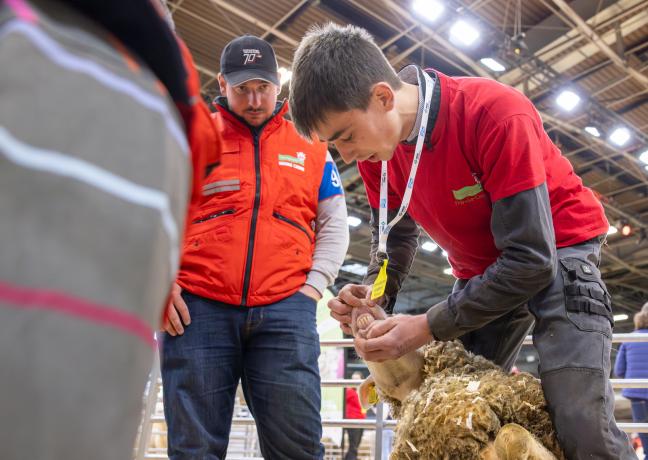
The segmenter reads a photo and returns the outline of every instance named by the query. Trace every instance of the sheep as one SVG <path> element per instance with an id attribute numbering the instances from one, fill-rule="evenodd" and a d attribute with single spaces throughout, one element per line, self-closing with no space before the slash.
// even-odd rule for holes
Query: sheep
<path id="1" fill-rule="evenodd" d="M 365 407 L 375 400 L 375 389 L 381 398 L 390 403 L 393 416 L 398 419 L 391 460 L 565 460 L 564 455 L 558 443 L 539 381 L 528 373 L 509 375 L 492 362 L 468 352 L 459 341 L 442 342 L 435 341 L 396 360 L 366 363 L 371 375 L 359 388 L 360 400 Z M 364 332 L 372 322 L 386 319 L 386 314 L 381 307 L 355 307 L 352 314 L 352 330 L 354 335 L 366 336 Z"/>

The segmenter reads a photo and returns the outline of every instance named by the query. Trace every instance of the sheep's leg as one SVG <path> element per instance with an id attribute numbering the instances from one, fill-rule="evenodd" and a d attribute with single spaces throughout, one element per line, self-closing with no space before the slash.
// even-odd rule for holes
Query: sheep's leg
<path id="1" fill-rule="evenodd" d="M 481 460 L 556 460 L 556 457 L 548 450 L 532 435 L 524 428 L 516 424 L 512 423 L 504 426 L 500 429 L 494 442 L 490 444 L 481 452 L 480 456 Z"/>
<path id="2" fill-rule="evenodd" d="M 390 360 L 382 362 L 366 362 L 373 379 L 372 383 L 380 389 L 383 394 L 402 402 L 412 390 L 418 388 L 422 381 L 423 357 L 419 350 L 415 350 L 395 360 Z M 366 338 L 367 330 L 374 321 L 386 320 L 387 316 L 382 308 L 362 306 L 353 308 L 352 315 L 352 330 L 355 337 Z M 359 392 L 363 406 L 370 405 L 376 398 L 370 398 L 369 386 Z"/>

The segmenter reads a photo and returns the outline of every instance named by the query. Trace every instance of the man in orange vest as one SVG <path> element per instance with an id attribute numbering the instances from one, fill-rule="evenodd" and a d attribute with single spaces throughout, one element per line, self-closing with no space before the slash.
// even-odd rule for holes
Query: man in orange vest
<path id="1" fill-rule="evenodd" d="M 223 121 L 221 165 L 209 174 L 202 189 L 203 198 L 188 227 L 182 265 L 167 313 L 162 348 L 162 368 L 165 414 L 169 430 L 169 458 L 174 459 L 223 459 L 226 454 L 237 386 L 240 379 L 246 400 L 258 428 L 261 451 L 265 459 L 322 459 L 320 404 L 320 381 L 318 369 L 319 339 L 316 327 L 316 304 L 325 288 L 335 279 L 348 245 L 347 215 L 340 177 L 324 142 L 303 140 L 285 117 L 287 104 L 277 101 L 280 85 L 274 51 L 266 41 L 247 35 L 231 41 L 221 55 L 220 92 L 227 96 L 218 98 L 215 105 Z"/>

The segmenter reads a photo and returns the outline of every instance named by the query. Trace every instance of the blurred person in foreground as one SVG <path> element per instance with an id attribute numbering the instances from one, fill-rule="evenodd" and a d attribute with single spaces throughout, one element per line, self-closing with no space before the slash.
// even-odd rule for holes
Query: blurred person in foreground
<path id="1" fill-rule="evenodd" d="M 154 330 L 158 328 L 181 255 L 180 246 L 190 197 L 197 198 L 205 172 L 218 162 L 219 144 L 216 127 L 197 91 L 199 81 L 188 52 L 165 21 L 157 3 L 144 0 L 100 2 L 8 0 L 0 3 L 0 241 L 2 252 L 0 259 L 0 442 L 3 459 L 118 460 L 130 459 L 141 413 L 142 396 L 155 349 Z"/>

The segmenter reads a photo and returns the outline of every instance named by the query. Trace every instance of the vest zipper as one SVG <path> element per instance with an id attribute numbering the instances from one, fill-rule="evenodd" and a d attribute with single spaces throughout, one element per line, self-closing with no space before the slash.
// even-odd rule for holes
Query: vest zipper
<path id="1" fill-rule="evenodd" d="M 242 306 L 246 306 L 251 274 L 255 235 L 258 216 L 261 192 L 260 150 L 259 141 L 261 130 L 252 130 L 254 145 L 255 177 L 255 195 L 252 213 L 247 252 L 244 278 L 241 303 Z"/>
<path id="2" fill-rule="evenodd" d="M 195 219 L 197 220 L 192 221 L 193 224 L 197 224 L 200 223 L 216 218 L 220 217 L 224 215 L 234 214 L 235 210 L 233 209 L 229 209 L 227 210 L 223 210 L 207 216 L 203 218 Z"/>
<path id="3" fill-rule="evenodd" d="M 310 236 L 307 231 L 303 226 L 296 222 L 276 212 L 273 212 L 273 217 L 274 217 L 302 231 L 307 237 L 310 243 L 311 242 L 312 242 Z"/>

